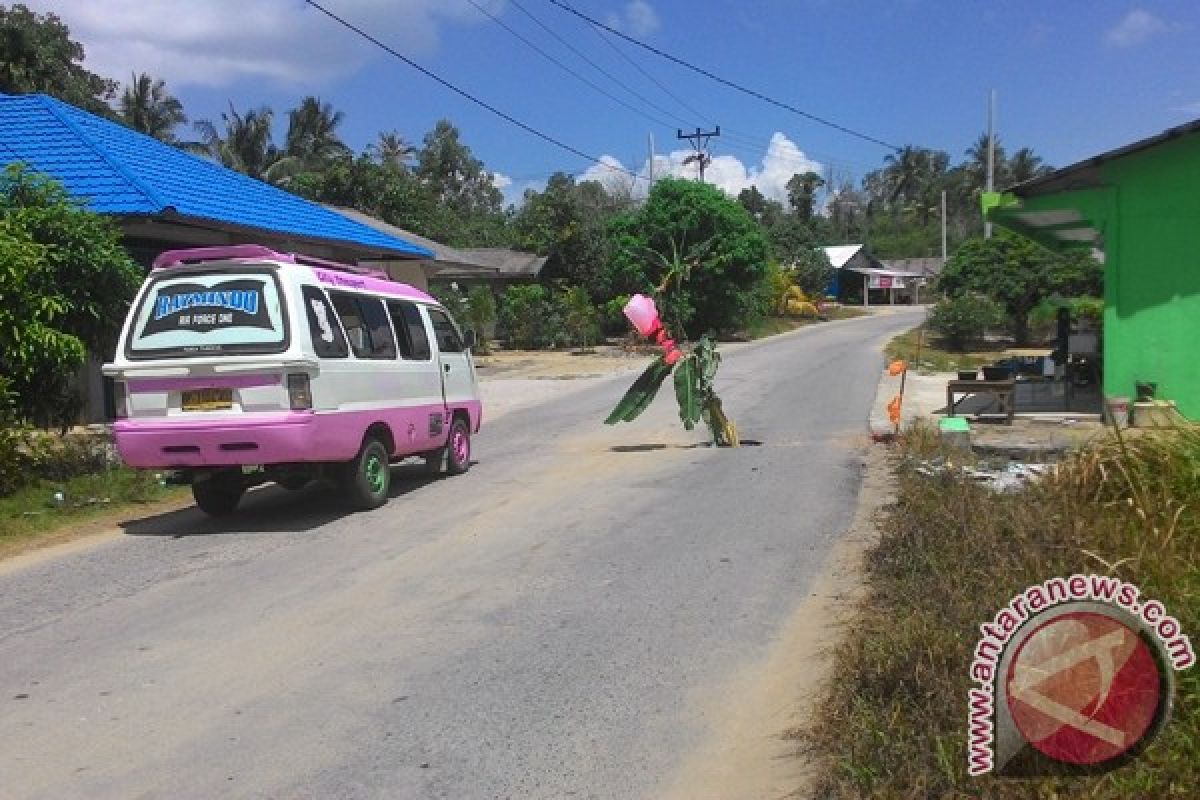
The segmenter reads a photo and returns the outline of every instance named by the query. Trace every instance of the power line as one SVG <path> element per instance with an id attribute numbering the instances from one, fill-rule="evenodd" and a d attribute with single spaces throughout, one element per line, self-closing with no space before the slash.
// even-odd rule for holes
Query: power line
<path id="1" fill-rule="evenodd" d="M 629 110 L 659 125 L 669 128 L 672 124 L 663 119 L 638 108 L 616 96 L 548 53 L 535 43 L 508 25 L 496 16 L 473 0 L 467 0 L 468 3 L 499 26 L 543 57 L 583 83 Z"/>
<path id="2" fill-rule="evenodd" d="M 305 0 L 305 3 L 341 25 L 455 93 L 517 127 L 565 151 L 591 162 L 602 165 L 612 170 L 624 173 L 635 179 L 644 179 L 644 177 L 622 167 L 616 167 L 611 164 L 570 145 L 519 120 L 484 101 L 415 62 L 360 28 L 330 11 L 313 0 Z"/>
<path id="3" fill-rule="evenodd" d="M 901 150 L 898 146 L 811 113 L 730 80 L 630 36 L 574 8 L 561 0 L 547 0 L 553 5 L 591 24 L 659 56 L 704 76 L 714 81 L 815 122 L 863 140 L 871 142 L 894 151 Z"/>
<path id="4" fill-rule="evenodd" d="M 593 60 L 563 37 L 530 12 L 516 0 L 508 0 L 511 4 L 527 17 L 558 41 L 565 47 L 600 73 L 653 109 L 669 116 L 678 122 L 687 122 L 680 117 L 664 109 L 631 87 Z"/>

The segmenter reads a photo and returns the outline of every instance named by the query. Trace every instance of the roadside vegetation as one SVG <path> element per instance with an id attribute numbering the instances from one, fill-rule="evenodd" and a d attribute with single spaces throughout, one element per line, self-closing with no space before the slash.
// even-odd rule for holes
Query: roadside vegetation
<path id="1" fill-rule="evenodd" d="M 1200 632 L 1200 514 L 1200 426 L 1127 437 L 1123 444 L 1110 436 L 1068 457 L 1056 474 L 1020 491 L 999 494 L 951 474 L 932 478 L 914 470 L 923 459 L 951 457 L 938 449 L 935 433 L 927 427 L 910 428 L 897 450 L 898 501 L 881 518 L 881 539 L 866 557 L 866 595 L 835 655 L 836 684 L 831 686 L 814 724 L 796 733 L 819 767 L 815 796 L 830 798 L 892 797 L 897 798 L 1191 798 L 1200 779 L 1200 670 L 1177 673 L 1176 705 L 1169 725 L 1139 758 L 1111 773 L 1087 777 L 1048 777 L 1035 779 L 971 778 L 966 775 L 968 669 L 981 625 L 1025 586 L 1076 572 L 1110 574 L 1139 585 L 1146 596 L 1159 598 L 1193 638 Z"/>

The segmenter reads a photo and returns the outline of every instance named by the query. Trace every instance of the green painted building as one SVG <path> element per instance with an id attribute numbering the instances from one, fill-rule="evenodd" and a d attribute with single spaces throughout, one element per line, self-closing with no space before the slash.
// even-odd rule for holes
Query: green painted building
<path id="1" fill-rule="evenodd" d="M 1053 249 L 1080 247 L 1094 250 L 1105 266 L 1105 304 L 1103 338 L 1104 395 L 1134 397 L 1136 381 L 1156 382 L 1158 399 L 1172 400 L 1187 419 L 1200 422 L 1200 124 L 1198 120 L 1162 134 L 1086 160 L 983 199 L 988 220 L 1025 235 Z"/>

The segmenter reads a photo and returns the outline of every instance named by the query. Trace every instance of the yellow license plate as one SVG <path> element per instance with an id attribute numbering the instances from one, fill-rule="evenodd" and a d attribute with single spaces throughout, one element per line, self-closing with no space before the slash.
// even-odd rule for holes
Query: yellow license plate
<path id="1" fill-rule="evenodd" d="M 202 389 L 183 391 L 181 404 L 184 411 L 202 411 L 227 410 L 232 407 L 232 388 L 207 388 Z"/>

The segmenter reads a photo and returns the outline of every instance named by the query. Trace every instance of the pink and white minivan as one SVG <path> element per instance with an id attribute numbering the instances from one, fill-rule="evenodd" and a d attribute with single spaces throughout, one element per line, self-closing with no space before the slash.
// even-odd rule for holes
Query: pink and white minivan
<path id="1" fill-rule="evenodd" d="M 213 516 L 231 513 L 248 487 L 269 480 L 295 490 L 320 477 L 339 481 L 356 508 L 380 507 L 388 498 L 391 462 L 422 455 L 432 472 L 466 473 L 470 465 L 472 435 L 480 429 L 482 408 L 472 355 L 473 332 L 462 335 L 447 310 L 419 289 L 389 280 L 384 273 L 251 245 L 169 251 L 157 257 L 124 325 L 115 358 L 103 371 L 115 380 L 117 415 L 115 439 L 123 460 L 132 467 L 176 470 L 191 483 L 197 506 Z"/>

